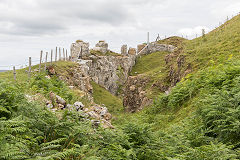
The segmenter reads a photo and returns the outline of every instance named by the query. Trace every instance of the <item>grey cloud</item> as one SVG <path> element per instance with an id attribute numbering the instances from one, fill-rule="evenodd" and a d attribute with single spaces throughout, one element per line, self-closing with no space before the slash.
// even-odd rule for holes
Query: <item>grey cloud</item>
<path id="1" fill-rule="evenodd" d="M 64 30 L 67 31 L 71 25 L 75 25 L 78 24 L 79 26 L 92 24 L 99 25 L 104 24 L 115 25 L 119 25 L 123 23 L 129 19 L 128 10 L 124 6 L 119 3 L 95 0 L 89 1 L 80 1 L 72 0 L 64 1 L 50 0 L 52 1 L 44 0 L 40 1 L 35 1 L 35 3 L 31 5 L 25 4 L 24 0 L 20 6 L 21 7 L 16 7 L 15 10 L 11 8 L 11 6 L 16 6 L 22 1 L 15 1 L 16 4 L 10 4 L 10 10 L 3 15 L 0 15 L 0 22 L 7 21 L 13 25 L 8 30 L 0 31 L 2 34 L 33 35 L 49 34 L 61 32 Z"/>

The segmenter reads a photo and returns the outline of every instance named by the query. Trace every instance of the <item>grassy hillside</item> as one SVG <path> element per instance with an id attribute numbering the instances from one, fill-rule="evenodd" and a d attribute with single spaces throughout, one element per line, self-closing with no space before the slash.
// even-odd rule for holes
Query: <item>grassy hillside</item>
<path id="1" fill-rule="evenodd" d="M 177 58 L 182 55 L 185 57 L 181 73 L 185 71 L 188 65 L 191 65 L 192 69 L 191 73 L 186 76 L 172 90 L 168 96 L 160 92 L 152 94 L 155 97 L 159 95 L 152 106 L 147 108 L 141 112 L 132 115 L 126 114 L 120 117 L 119 124 L 120 126 L 129 121 L 135 122 L 144 126 L 151 126 L 152 135 L 158 137 L 158 145 L 163 146 L 158 151 L 167 159 L 210 159 L 240 159 L 239 151 L 240 143 L 238 135 L 240 126 L 239 125 L 240 118 L 239 115 L 239 95 L 240 61 L 238 61 L 240 54 L 240 16 L 236 16 L 231 20 L 226 23 L 219 28 L 202 37 L 192 40 L 183 40 L 179 49 L 175 51 L 171 62 L 167 65 L 156 60 L 160 57 L 159 52 L 144 56 L 138 61 L 131 74 L 135 75 L 139 74 L 147 76 L 151 75 L 160 76 L 157 78 L 152 77 L 154 81 L 164 82 L 169 70 L 168 66 L 177 68 Z M 170 39 L 161 41 L 158 43 L 164 43 Z M 164 57 L 161 57 L 163 62 Z"/>
<path id="2" fill-rule="evenodd" d="M 240 39 L 240 16 L 236 16 L 218 28 L 212 31 L 204 37 L 200 37 L 196 39 L 190 41 L 186 41 L 183 54 L 187 56 L 186 60 L 187 62 L 192 64 L 194 71 L 196 71 L 199 69 L 212 65 L 220 64 L 225 62 L 226 60 L 231 59 L 239 59 L 240 57 L 240 45 L 239 47 Z"/>
<path id="3" fill-rule="evenodd" d="M 123 107 L 122 100 L 119 98 L 113 95 L 104 88 L 93 82 L 91 82 L 91 83 L 93 87 L 93 94 L 94 102 L 98 104 L 103 104 L 108 108 L 109 112 L 115 115 L 118 113 L 123 111 Z"/>

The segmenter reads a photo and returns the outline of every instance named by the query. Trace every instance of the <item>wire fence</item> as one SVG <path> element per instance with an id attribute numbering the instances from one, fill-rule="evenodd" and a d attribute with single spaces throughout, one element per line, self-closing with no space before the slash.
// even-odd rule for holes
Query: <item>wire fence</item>
<path id="1" fill-rule="evenodd" d="M 32 59 L 32 57 L 29 57 L 27 62 L 26 60 L 25 63 L 10 65 L 0 65 L 0 70 L 6 70 L 6 68 L 9 68 L 8 71 L 13 71 L 13 77 L 16 82 L 17 77 L 16 68 L 23 69 L 21 68 L 26 68 L 26 73 L 27 73 L 29 78 L 31 78 L 32 70 L 32 66 L 35 65 L 39 65 L 39 68 L 35 69 L 34 70 L 35 73 L 36 71 L 40 73 L 47 70 L 47 66 L 49 65 L 53 65 L 54 62 L 61 61 L 69 61 L 72 59 L 70 55 L 68 54 L 68 50 L 64 48 L 58 47 L 57 46 L 54 52 L 53 49 L 49 52 L 45 52 L 41 51 L 40 54 L 40 58 L 36 58 Z"/>

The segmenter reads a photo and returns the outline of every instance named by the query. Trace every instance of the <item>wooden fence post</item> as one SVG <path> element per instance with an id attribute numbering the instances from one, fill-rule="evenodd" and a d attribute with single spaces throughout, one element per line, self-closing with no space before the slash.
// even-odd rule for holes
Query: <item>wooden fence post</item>
<path id="1" fill-rule="evenodd" d="M 13 71 L 14 81 L 16 81 L 16 70 L 14 65 L 13 67 Z"/>
<path id="2" fill-rule="evenodd" d="M 202 36 L 204 39 L 205 35 L 205 29 L 202 29 Z"/>
<path id="3" fill-rule="evenodd" d="M 67 60 L 65 58 L 65 49 L 63 47 L 63 61 Z"/>
<path id="4" fill-rule="evenodd" d="M 57 47 L 56 48 L 55 59 L 55 63 L 57 60 Z"/>
<path id="5" fill-rule="evenodd" d="M 59 46 L 59 61 L 61 61 L 61 48 Z"/>
<path id="6" fill-rule="evenodd" d="M 45 70 L 46 72 L 47 66 L 47 62 L 48 52 L 46 52 L 45 65 L 44 71 Z"/>
<path id="7" fill-rule="evenodd" d="M 147 44 L 149 44 L 149 32 L 147 32 Z"/>
<path id="8" fill-rule="evenodd" d="M 30 80 L 31 78 L 31 57 L 29 57 L 29 65 L 28 76 Z"/>
<path id="9" fill-rule="evenodd" d="M 68 61 L 69 60 L 67 50 L 66 48 L 66 60 Z"/>
<path id="10" fill-rule="evenodd" d="M 39 74 L 41 71 L 41 67 L 42 59 L 42 55 L 43 51 L 41 51 L 40 53 L 40 57 L 39 70 Z"/>
<path id="11" fill-rule="evenodd" d="M 51 66 L 52 64 L 53 54 L 53 50 L 51 50 Z"/>

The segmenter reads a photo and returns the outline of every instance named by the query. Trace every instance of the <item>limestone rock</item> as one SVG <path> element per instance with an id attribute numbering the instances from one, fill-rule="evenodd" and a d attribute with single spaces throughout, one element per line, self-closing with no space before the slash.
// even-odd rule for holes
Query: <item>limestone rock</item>
<path id="1" fill-rule="evenodd" d="M 126 112 L 136 112 L 142 109 L 143 107 L 148 105 L 152 103 L 152 100 L 147 97 L 147 94 L 145 90 L 144 92 L 144 89 L 146 86 L 149 80 L 145 77 L 140 75 L 138 76 L 130 76 L 125 84 L 125 87 L 123 93 L 124 94 L 123 99 L 123 104 Z"/>
<path id="2" fill-rule="evenodd" d="M 123 45 L 121 48 L 121 54 L 126 56 L 128 54 L 127 49 L 127 45 Z"/>
<path id="3" fill-rule="evenodd" d="M 59 107 L 62 108 L 67 106 L 65 105 L 67 105 L 65 100 L 61 97 L 57 95 L 51 91 L 49 94 L 50 99 L 51 103 L 51 104 L 55 104 L 57 106 L 55 107 Z"/>
<path id="4" fill-rule="evenodd" d="M 131 85 L 133 86 L 130 86 L 130 91 L 134 91 L 136 89 L 135 85 Z"/>
<path id="5" fill-rule="evenodd" d="M 93 128 L 98 128 L 100 124 L 100 121 L 98 120 L 91 120 Z"/>
<path id="6" fill-rule="evenodd" d="M 66 106 L 66 101 L 61 97 L 57 95 L 56 96 L 56 103 L 61 104 L 61 105 Z"/>
<path id="7" fill-rule="evenodd" d="M 92 61 L 91 65 L 88 64 L 90 69 L 89 69 L 88 73 L 92 80 L 101 86 L 102 86 L 112 93 L 112 94 L 116 94 L 118 89 L 119 85 L 124 85 L 127 79 L 130 70 L 135 63 L 136 56 L 132 55 L 128 56 L 121 56 L 117 57 L 113 56 L 102 56 L 98 57 L 98 59 L 94 61 Z"/>
<path id="8" fill-rule="evenodd" d="M 76 102 L 75 101 L 74 106 L 77 111 L 79 110 L 83 110 L 84 108 L 84 104 L 83 106 L 82 102 Z"/>
<path id="9" fill-rule="evenodd" d="M 100 119 L 100 115 L 99 115 L 95 112 L 93 111 L 88 112 L 86 113 L 91 117 L 95 119 L 99 119 L 98 120 Z"/>
<path id="10" fill-rule="evenodd" d="M 95 45 L 95 49 L 94 47 L 93 50 L 98 51 L 105 54 L 106 53 L 108 52 L 108 43 L 107 43 L 104 41 L 100 41 Z"/>
<path id="11" fill-rule="evenodd" d="M 52 104 L 49 104 L 48 103 L 47 108 L 52 109 L 53 107 L 53 105 Z"/>
<path id="12" fill-rule="evenodd" d="M 114 125 L 113 127 L 112 125 L 109 121 L 105 120 L 100 121 L 102 122 L 103 129 L 104 128 L 109 128 L 114 129 Z"/>
<path id="13" fill-rule="evenodd" d="M 132 55 L 136 55 L 136 50 L 137 49 L 133 48 L 130 47 L 128 51 L 128 54 Z"/>
<path id="14" fill-rule="evenodd" d="M 49 75 L 55 75 L 56 74 L 55 70 L 53 66 L 48 66 L 47 69 Z"/>
<path id="15" fill-rule="evenodd" d="M 82 58 L 90 55 L 89 47 L 89 43 L 79 40 L 77 41 L 75 42 L 77 43 L 72 43 L 71 48 L 71 59 L 74 60 L 80 59 Z"/>

